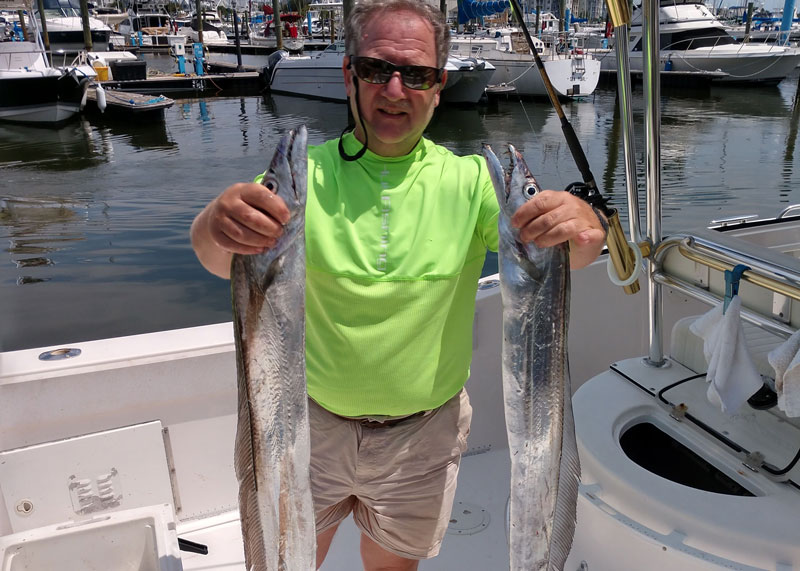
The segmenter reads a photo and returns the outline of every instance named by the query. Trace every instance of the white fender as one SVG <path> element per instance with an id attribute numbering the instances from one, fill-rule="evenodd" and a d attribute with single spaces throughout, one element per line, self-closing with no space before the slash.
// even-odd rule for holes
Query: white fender
<path id="1" fill-rule="evenodd" d="M 98 85 L 96 87 L 96 101 L 98 109 L 103 113 L 107 106 L 106 96 L 105 91 L 102 86 Z"/>

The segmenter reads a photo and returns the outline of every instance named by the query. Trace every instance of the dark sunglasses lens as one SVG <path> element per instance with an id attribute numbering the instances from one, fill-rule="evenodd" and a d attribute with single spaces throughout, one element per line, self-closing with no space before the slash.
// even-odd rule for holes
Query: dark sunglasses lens
<path id="1" fill-rule="evenodd" d="M 388 82 L 391 78 L 394 68 L 387 62 L 372 58 L 364 58 L 360 57 L 355 59 L 354 66 L 356 75 L 365 82 L 375 84 L 383 84 Z"/>
<path id="2" fill-rule="evenodd" d="M 430 89 L 438 81 L 439 71 L 435 68 L 420 66 L 395 66 L 388 62 L 376 58 L 354 57 L 353 62 L 355 74 L 365 82 L 373 84 L 386 84 L 390 79 L 396 70 L 400 73 L 403 84 L 410 89 L 421 90 Z"/>
<path id="3" fill-rule="evenodd" d="M 418 66 L 408 66 L 401 70 L 402 80 L 407 87 L 417 90 L 426 90 L 431 88 L 436 83 L 439 71 L 433 68 Z"/>

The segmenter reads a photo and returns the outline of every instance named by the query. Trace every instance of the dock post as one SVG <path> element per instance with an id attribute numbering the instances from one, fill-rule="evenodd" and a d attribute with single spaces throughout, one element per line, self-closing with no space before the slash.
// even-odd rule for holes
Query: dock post
<path id="1" fill-rule="evenodd" d="M 41 34 L 43 39 L 45 51 L 47 55 L 48 62 L 52 64 L 52 58 L 50 45 L 49 36 L 47 29 L 44 7 L 43 0 L 37 0 L 37 5 L 40 17 L 41 22 Z"/>
<path id="2" fill-rule="evenodd" d="M 238 16 L 236 9 L 236 0 L 232 0 L 231 5 L 232 10 L 233 14 L 233 26 L 234 30 L 235 44 L 237 60 L 237 66 L 236 71 L 241 73 L 242 69 L 242 61 L 241 46 L 239 34 L 239 29 L 237 21 Z"/>
<path id="3" fill-rule="evenodd" d="M 80 0 L 80 11 L 83 30 L 84 44 L 87 51 L 91 51 L 93 47 L 90 25 L 89 19 L 88 0 Z"/>
<path id="4" fill-rule="evenodd" d="M 280 0 L 272 0 L 273 12 L 273 22 L 275 31 L 276 43 L 276 50 L 283 50 L 283 40 L 281 24 L 280 11 Z"/>

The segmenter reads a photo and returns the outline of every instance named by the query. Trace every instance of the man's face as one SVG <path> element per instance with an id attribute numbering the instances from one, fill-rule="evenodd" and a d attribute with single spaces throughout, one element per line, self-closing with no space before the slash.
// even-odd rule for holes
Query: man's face
<path id="1" fill-rule="evenodd" d="M 399 73 L 395 73 L 387 84 L 372 84 L 359 80 L 359 102 L 368 137 L 368 146 L 371 151 L 382 156 L 401 156 L 410 152 L 421 136 L 439 102 L 439 92 L 446 79 L 446 74 L 440 83 L 427 90 L 413 90 L 403 85 Z M 437 67 L 433 28 L 429 22 L 409 11 L 394 11 L 378 15 L 369 22 L 361 32 L 361 45 L 358 56 L 378 58 L 396 65 L 417 65 Z M 346 69 L 350 58 L 346 56 L 343 67 L 347 93 L 350 98 L 352 112 L 356 120 L 356 137 L 363 142 L 364 136 L 355 103 L 355 87 L 353 83 L 353 69 Z"/>

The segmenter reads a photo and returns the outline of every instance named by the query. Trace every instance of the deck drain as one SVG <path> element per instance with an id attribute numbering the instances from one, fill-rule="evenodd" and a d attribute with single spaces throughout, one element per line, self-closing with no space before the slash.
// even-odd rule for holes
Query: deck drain
<path id="1" fill-rule="evenodd" d="M 454 503 L 449 524 L 447 529 L 447 533 L 453 535 L 472 535 L 480 532 L 484 530 L 489 526 L 490 518 L 488 511 L 480 506 L 466 502 L 459 501 Z"/>

